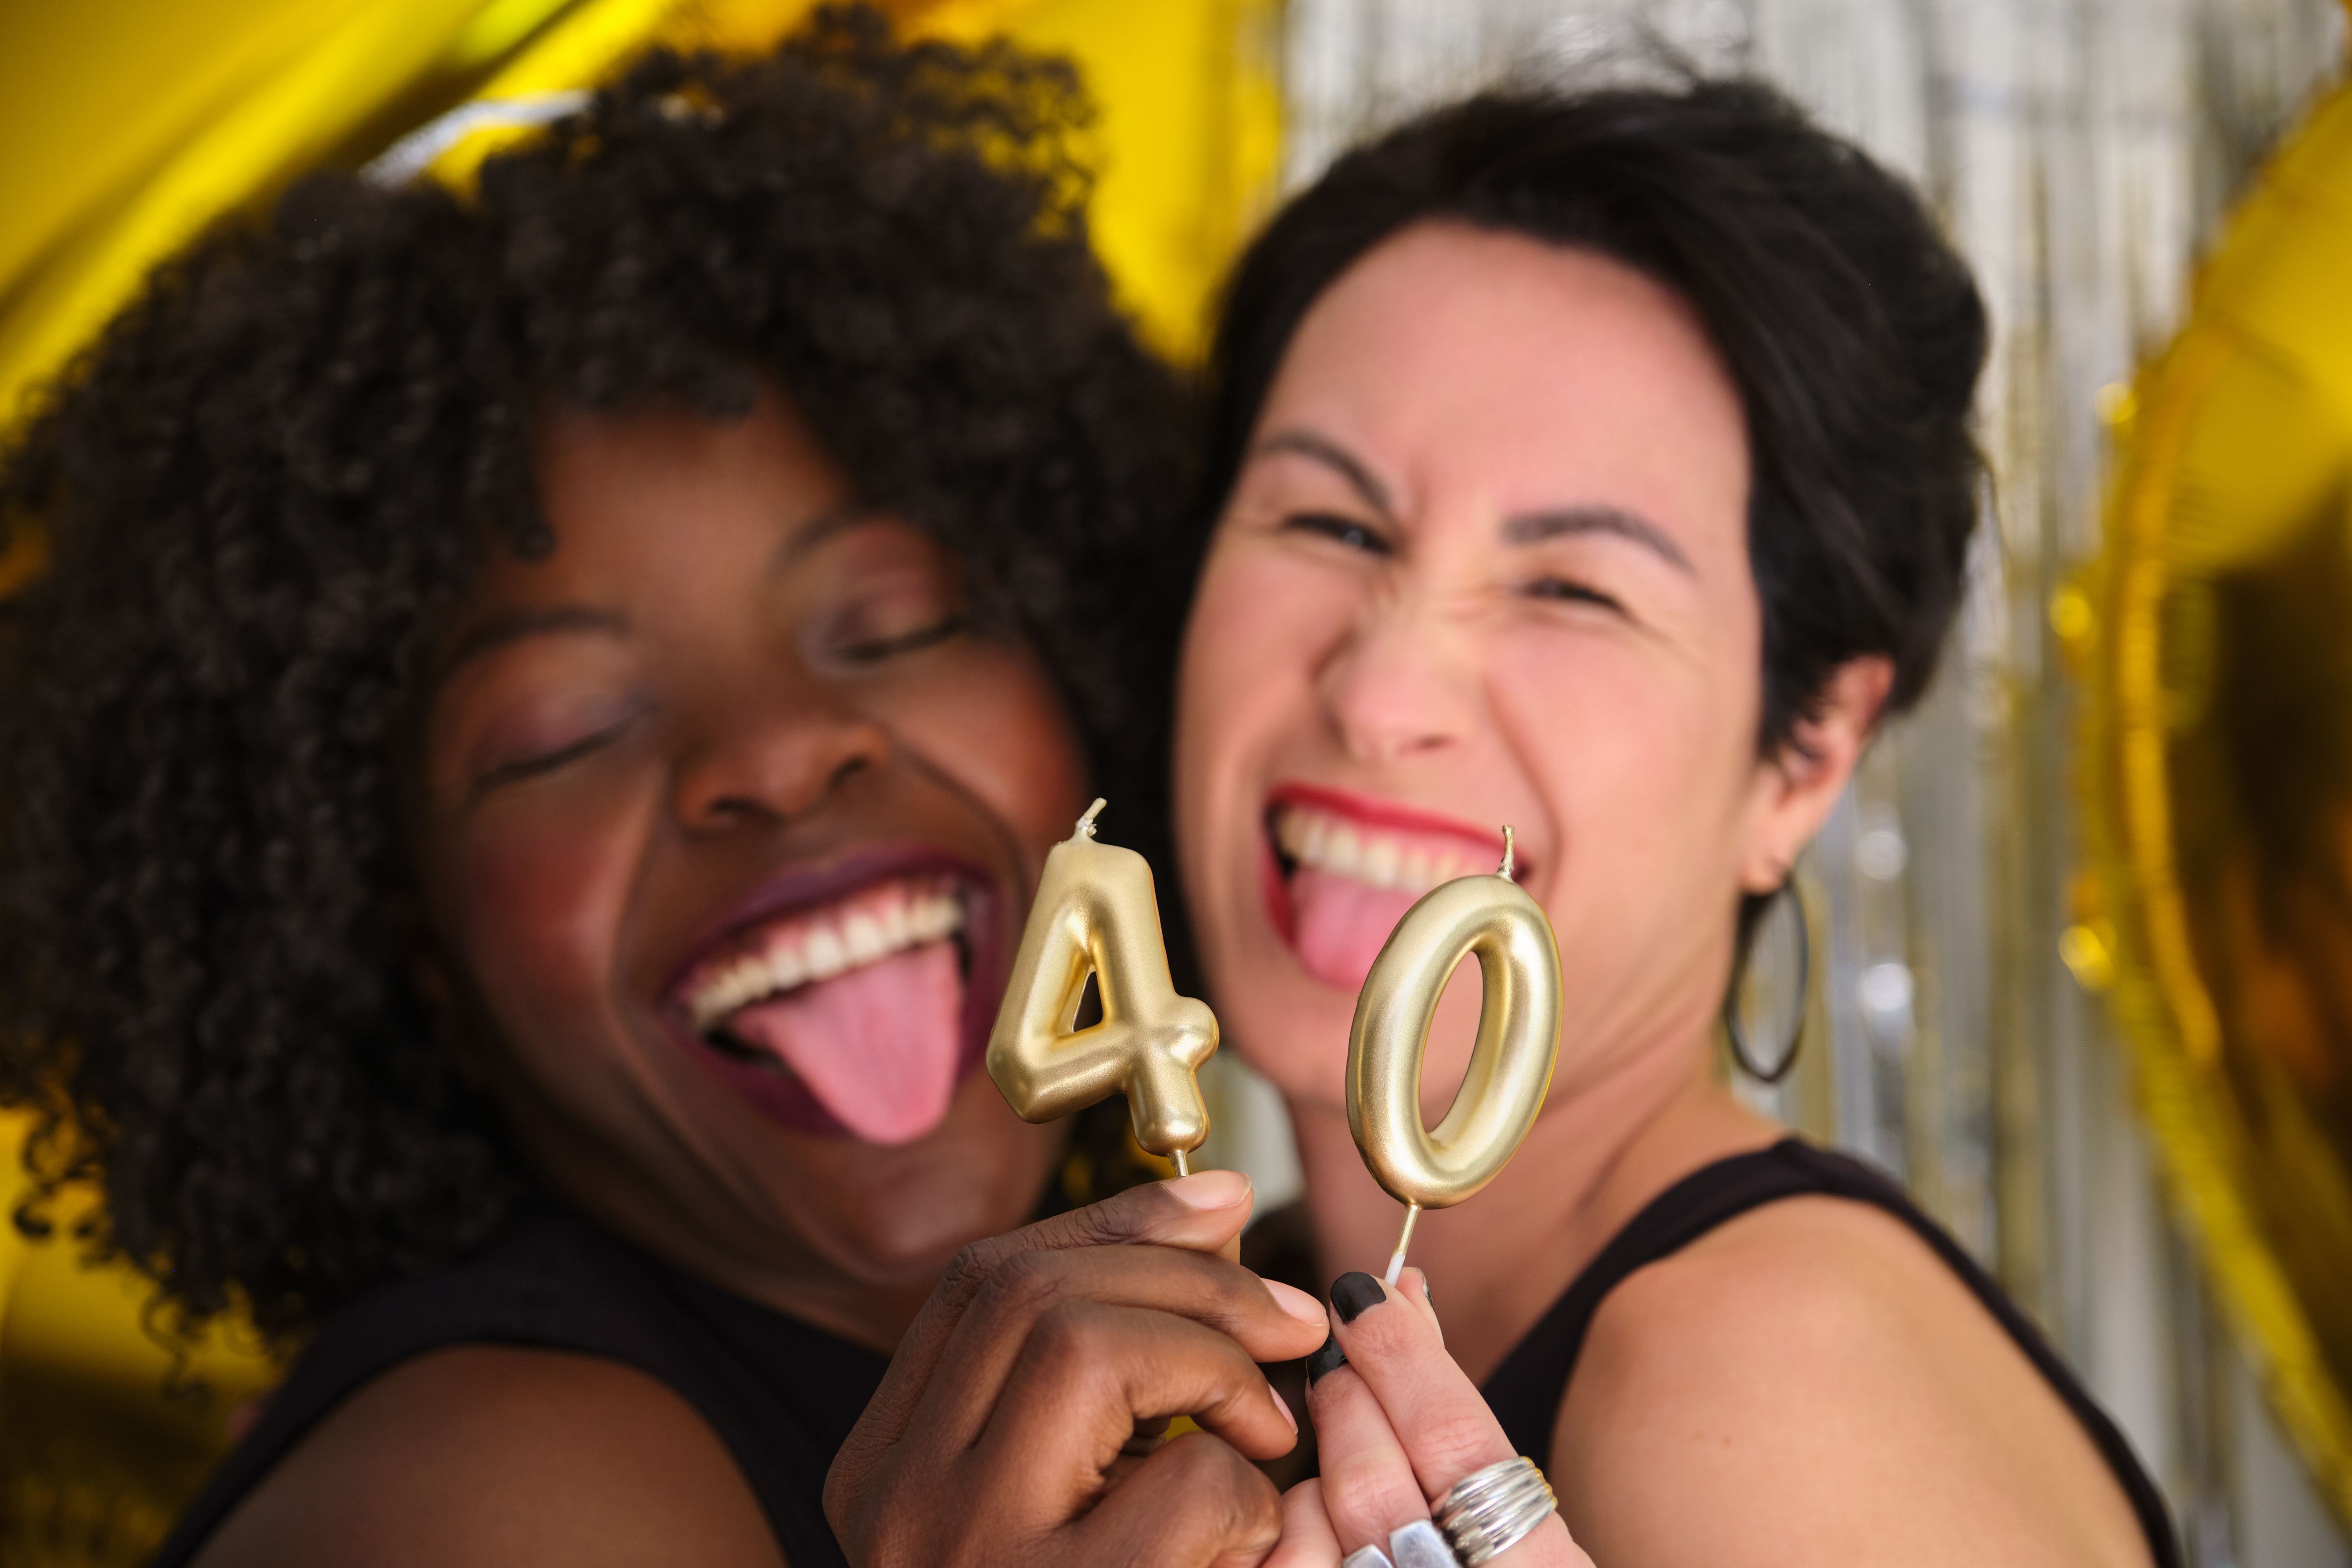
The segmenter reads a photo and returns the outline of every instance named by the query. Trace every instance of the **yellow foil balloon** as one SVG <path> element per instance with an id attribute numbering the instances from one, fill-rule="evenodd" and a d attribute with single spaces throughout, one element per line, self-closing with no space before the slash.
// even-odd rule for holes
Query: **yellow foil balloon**
<path id="1" fill-rule="evenodd" d="M 1351 1030 L 1345 1097 L 1350 1128 L 1364 1162 L 1384 1190 L 1408 1205 L 1406 1218 L 1386 1277 L 1395 1282 L 1420 1210 L 1454 1205 L 1483 1189 L 1515 1153 L 1542 1106 L 1556 1061 L 1561 1014 L 1561 984 L 1555 937 L 1539 905 L 1511 879 L 1510 830 L 1507 826 L 1505 860 L 1497 875 L 1459 878 L 1428 892 L 1408 910 L 1381 951 L 1361 990 Z M 1433 1132 L 1421 1120 L 1421 1081 L 1429 1027 L 1446 984 L 1461 963 L 1475 953 L 1483 978 L 1481 1015 L 1471 1059 L 1453 1104 Z"/>
<path id="2" fill-rule="evenodd" d="M 1187 1170 L 1186 1153 L 1204 1142 L 1210 1121 L 1194 1076 L 1219 1044 L 1218 1025 L 1205 1003 L 1176 994 L 1167 962 L 1150 866 L 1133 850 L 1095 842 L 1093 823 L 1105 803 L 1097 798 L 1069 838 L 1051 849 L 989 1045 L 987 1068 L 1011 1108 L 1026 1121 L 1042 1122 L 1075 1112 L 1116 1092 L 1125 1092 L 1137 1142 Z M 1089 974 L 1097 979 L 1103 1018 L 1082 1031 L 1074 1026 Z"/>

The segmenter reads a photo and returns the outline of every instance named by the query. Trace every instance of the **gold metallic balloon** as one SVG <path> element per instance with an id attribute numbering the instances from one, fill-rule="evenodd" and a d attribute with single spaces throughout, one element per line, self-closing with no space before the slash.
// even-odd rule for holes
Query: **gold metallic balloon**
<path id="1" fill-rule="evenodd" d="M 987 1068 L 1011 1108 L 1024 1120 L 1037 1123 L 1070 1114 L 1118 1091 L 1126 1094 L 1135 1137 L 1143 1149 L 1173 1160 L 1181 1173 L 1187 1153 L 1205 1141 L 1210 1120 L 1194 1075 L 1219 1044 L 1218 1025 L 1205 1003 L 1176 994 L 1167 962 L 1150 866 L 1133 850 L 1095 842 L 1093 823 L 1105 802 L 1097 799 L 1068 838 L 1051 849 L 989 1045 Z M 1083 1030 L 1074 1027 L 1089 974 L 1096 978 L 1103 1019 Z"/>
<path id="2" fill-rule="evenodd" d="M 2324 1492 L 2352 1520 L 2352 89 L 2340 88 L 2283 142 L 2200 271 L 2189 324 L 2110 411 L 2118 436 L 2118 471 L 2096 570 L 2054 600 L 2051 616 L 2090 689 L 2080 773 L 2094 865 L 2060 950 L 2086 984 L 2107 990 L 2134 1054 L 2139 1102 L 2220 1302 Z"/>
<path id="3" fill-rule="evenodd" d="M 1476 1194 L 1496 1175 L 1519 1146 L 1542 1106 L 1556 1062 L 1561 1015 L 1561 982 L 1555 937 L 1538 903 L 1510 879 L 1508 848 L 1501 873 L 1456 879 L 1428 892 L 1409 910 L 1384 944 L 1361 989 L 1351 1030 L 1345 1093 L 1350 1129 L 1366 1164 L 1384 1190 L 1408 1205 L 1404 1226 L 1388 1272 L 1394 1282 L 1420 1209 L 1451 1206 Z M 1421 1120 L 1421 1079 L 1429 1027 L 1446 984 L 1461 963 L 1475 954 L 1484 984 L 1479 1023 L 1470 1063 L 1452 1105 L 1433 1132 Z"/>

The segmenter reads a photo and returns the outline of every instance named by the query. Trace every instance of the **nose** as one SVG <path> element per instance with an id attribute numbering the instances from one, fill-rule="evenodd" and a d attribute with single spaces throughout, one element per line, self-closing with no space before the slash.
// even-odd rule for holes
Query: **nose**
<path id="1" fill-rule="evenodd" d="M 1475 717 L 1475 682 L 1465 666 L 1471 651 L 1462 646 L 1464 631 L 1449 626 L 1429 596 L 1405 590 L 1366 606 L 1324 663 L 1318 685 L 1326 710 L 1348 754 L 1356 761 L 1372 764 L 1391 763 L 1448 749 L 1468 738 Z"/>
<path id="2" fill-rule="evenodd" d="M 705 733 L 675 767 L 673 788 L 676 818 L 691 834 L 722 833 L 748 826 L 786 821 L 814 809 L 854 779 L 884 765 L 892 751 L 888 730 L 814 681 L 789 690 L 751 694 L 722 706 Z"/>

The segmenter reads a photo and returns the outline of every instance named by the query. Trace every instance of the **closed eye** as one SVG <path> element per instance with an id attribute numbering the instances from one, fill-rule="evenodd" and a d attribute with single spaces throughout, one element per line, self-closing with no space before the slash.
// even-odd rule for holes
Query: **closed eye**
<path id="1" fill-rule="evenodd" d="M 1605 609 L 1622 616 L 1626 613 L 1623 605 L 1612 595 L 1573 580 L 1556 577 L 1537 578 L 1526 584 L 1522 591 L 1531 597 L 1556 602 L 1588 605 Z"/>
<path id="2" fill-rule="evenodd" d="M 614 723 L 554 749 L 501 763 L 488 768 L 474 780 L 471 792 L 476 799 L 503 785 L 549 773 L 604 747 L 619 737 L 635 717 L 634 713 Z"/>
<path id="3" fill-rule="evenodd" d="M 1282 526 L 1286 531 L 1307 532 L 1326 537 L 1349 549 L 1383 556 L 1393 553 L 1393 544 L 1373 526 L 1346 515 L 1320 512 L 1297 512 L 1285 517 Z"/>
<path id="4" fill-rule="evenodd" d="M 864 665 L 878 663 L 897 656 L 926 648 L 950 640 L 967 630 L 970 617 L 959 613 L 927 626 L 886 637 L 866 638 L 841 644 L 835 651 L 837 657 L 852 664 Z"/>

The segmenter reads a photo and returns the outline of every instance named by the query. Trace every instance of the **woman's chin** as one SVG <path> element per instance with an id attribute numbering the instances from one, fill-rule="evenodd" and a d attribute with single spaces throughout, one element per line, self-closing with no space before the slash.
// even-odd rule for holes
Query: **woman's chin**
<path id="1" fill-rule="evenodd" d="M 1247 1065 L 1295 1103 L 1343 1109 L 1345 1075 L 1356 992 L 1316 979 L 1286 952 L 1282 970 L 1268 973 L 1269 966 L 1258 963 L 1234 986 L 1213 993 L 1209 1000 L 1218 1015 L 1223 1035 Z"/>
<path id="2" fill-rule="evenodd" d="M 1067 1130 L 1055 1125 L 1031 1126 L 1012 1116 L 985 1074 L 972 1074 L 960 1085 L 942 1122 L 927 1135 L 911 1142 L 886 1145 L 845 1136 L 824 1140 L 823 1172 L 802 1170 L 790 1178 L 782 1200 L 795 1211 L 790 1227 L 825 1237 L 823 1247 L 848 1274 L 870 1282 L 886 1283 L 939 1272 L 965 1245 L 1027 1224 L 1054 1171 Z"/>

